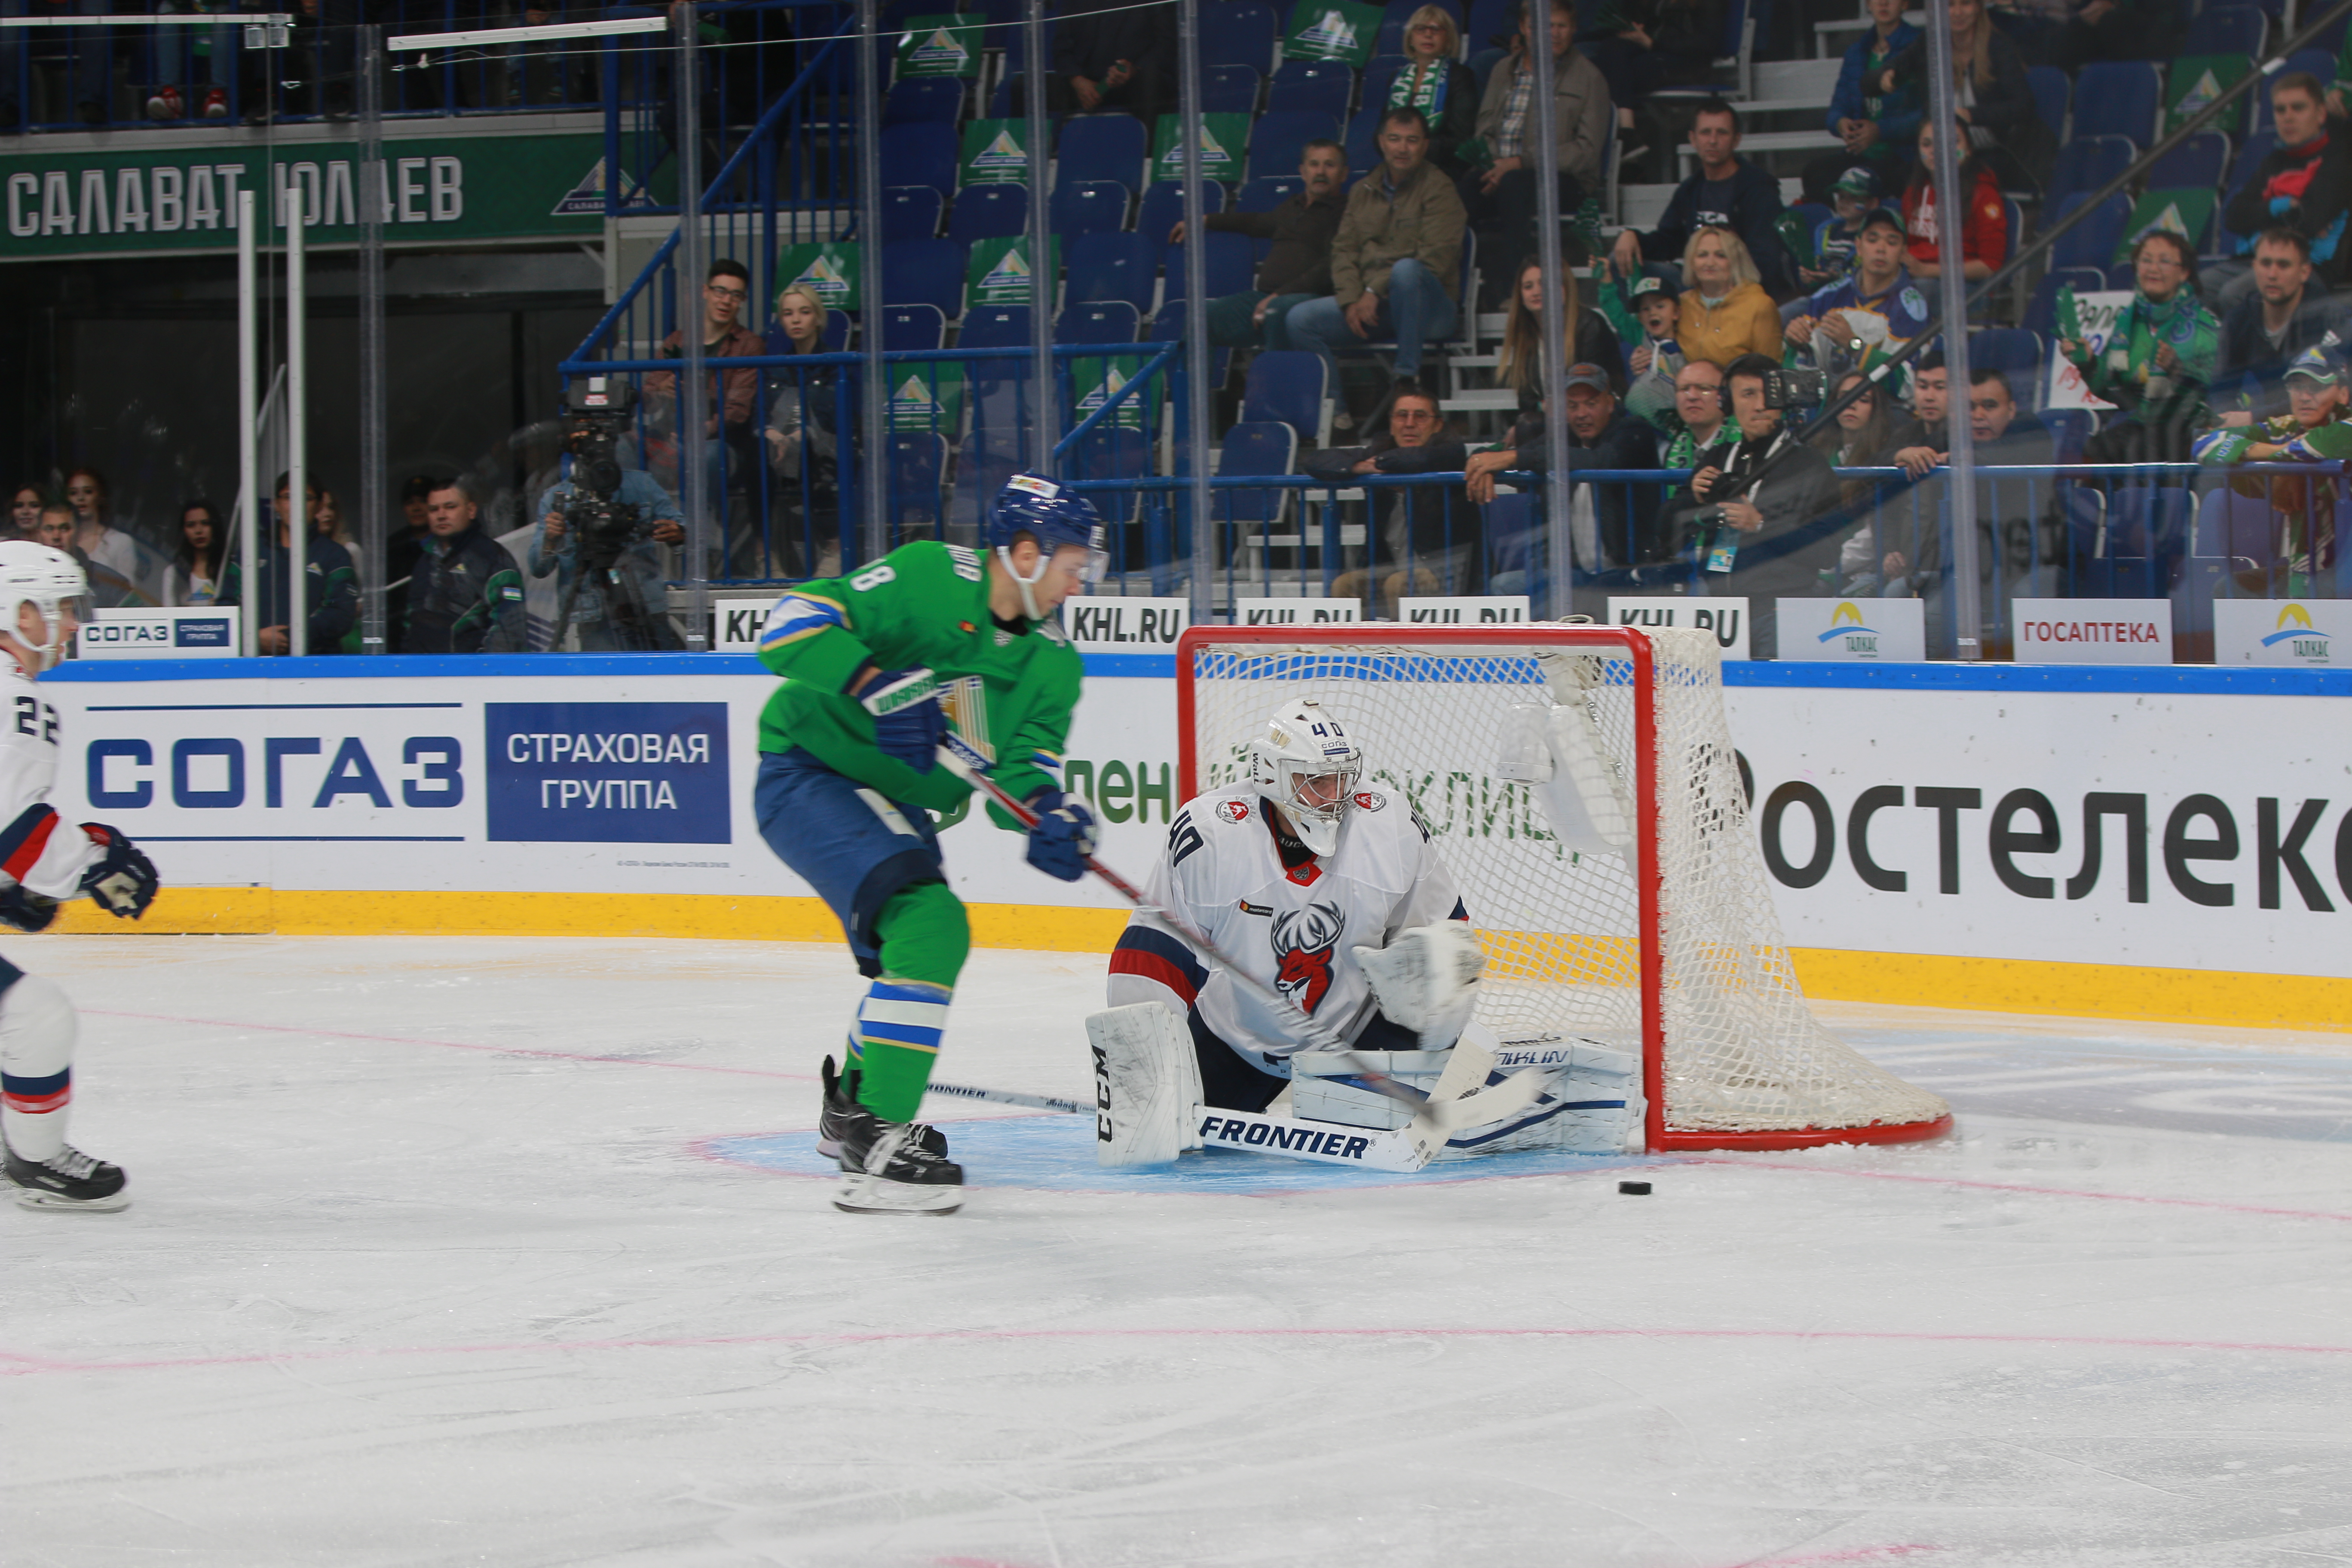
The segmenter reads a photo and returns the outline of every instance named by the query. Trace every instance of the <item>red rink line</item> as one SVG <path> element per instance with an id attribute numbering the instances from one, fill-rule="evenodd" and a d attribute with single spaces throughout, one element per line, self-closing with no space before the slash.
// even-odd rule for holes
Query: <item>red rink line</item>
<path id="1" fill-rule="evenodd" d="M 1948 1548 L 1917 1542 L 1858 1548 L 1794 1556 L 1780 1555 L 1746 1559 L 1731 1568 L 1799 1568 L 1805 1565 L 1873 1562 L 1926 1552 L 1941 1552 Z"/>
<path id="2" fill-rule="evenodd" d="M 1910 1331 L 1739 1329 L 1526 1328 L 1405 1327 L 1311 1328 L 977 1329 L 963 1330 L 786 1332 L 731 1336 L 655 1338 L 341 1349 L 113 1361 L 65 1361 L 0 1351 L 0 1379 L 51 1373 L 178 1370 L 378 1359 L 659 1350 L 716 1350 L 802 1345 L 848 1348 L 875 1344 L 1236 1339 L 1444 1339 L 1607 1340 L 1925 1343 L 2157 1351 L 2234 1352 L 2352 1357 L 2352 1345 L 2115 1337 Z"/>
<path id="3" fill-rule="evenodd" d="M 292 1026 L 85 1007 L 79 1010 L 87 1016 L 110 1016 L 225 1029 L 282 1033 L 320 1037 L 432 1047 L 482 1053 L 564 1061 L 753 1077 L 799 1082 L 815 1081 L 811 1075 L 688 1063 L 644 1060 L 613 1056 L 559 1052 L 521 1047 L 302 1026 Z"/>
<path id="4" fill-rule="evenodd" d="M 1675 1155 L 1674 1163 L 1745 1169 L 1760 1169 L 1811 1174 L 1919 1184 L 2043 1196 L 2057 1196 L 2212 1210 L 2231 1213 L 2352 1222 L 2352 1214 L 2245 1205 L 2207 1200 L 2040 1186 L 1918 1173 L 1818 1166 L 1787 1162 L 1739 1159 L 1698 1155 Z"/>

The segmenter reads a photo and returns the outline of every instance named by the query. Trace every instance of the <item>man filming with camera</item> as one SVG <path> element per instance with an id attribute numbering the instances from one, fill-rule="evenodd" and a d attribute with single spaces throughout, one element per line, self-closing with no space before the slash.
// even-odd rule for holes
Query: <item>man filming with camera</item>
<path id="1" fill-rule="evenodd" d="M 1669 503 L 1664 527 L 1696 552 L 1698 592 L 1749 599 L 1751 658 L 1776 656 L 1776 597 L 1810 595 L 1819 592 L 1821 567 L 1834 564 L 1841 500 L 1837 480 L 1826 456 L 1799 442 L 1784 426 L 1783 410 L 1824 401 L 1820 372 L 1784 371 L 1768 356 L 1749 353 L 1733 361 L 1725 374 L 1725 387 L 1740 437 L 1706 451 L 1689 486 Z"/>
<path id="2" fill-rule="evenodd" d="M 569 627 L 581 652 L 672 650 L 682 646 L 666 613 L 661 588 L 665 563 L 658 547 L 684 542 L 683 513 L 672 496 L 646 472 L 620 467 L 616 452 L 635 413 L 632 388 L 625 380 L 593 376 L 563 406 L 564 448 L 572 459 L 569 476 L 550 488 L 540 500 L 541 528 L 528 556 L 532 577 L 558 574 L 557 649 L 567 647 L 562 628 Z"/>

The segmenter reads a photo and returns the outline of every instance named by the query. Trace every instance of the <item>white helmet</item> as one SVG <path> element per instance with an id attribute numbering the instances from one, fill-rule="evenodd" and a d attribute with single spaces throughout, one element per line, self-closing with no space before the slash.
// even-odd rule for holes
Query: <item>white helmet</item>
<path id="1" fill-rule="evenodd" d="M 31 541 L 13 540 L 0 542 L 0 629 L 22 642 L 26 640 L 18 626 L 20 605 L 30 602 L 40 612 L 45 637 L 29 645 L 39 658 L 41 669 L 53 668 L 62 658 L 66 639 L 61 631 L 60 608 L 69 608 L 79 621 L 89 618 L 89 586 L 82 567 L 67 552 Z"/>
<path id="2" fill-rule="evenodd" d="M 1249 782 L 1258 794 L 1280 807 L 1295 834 L 1318 857 L 1331 854 L 1362 770 L 1362 754 L 1337 720 L 1325 712 L 1314 699 L 1300 699 L 1283 703 L 1249 745 Z M 1300 795 L 1301 784 L 1309 780 L 1320 781 L 1309 799 Z"/>

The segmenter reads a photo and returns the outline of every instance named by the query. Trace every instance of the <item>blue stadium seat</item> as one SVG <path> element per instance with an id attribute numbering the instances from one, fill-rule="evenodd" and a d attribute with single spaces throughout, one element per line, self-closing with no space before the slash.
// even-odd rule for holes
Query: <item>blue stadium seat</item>
<path id="1" fill-rule="evenodd" d="M 1078 344 L 1131 343 L 1136 341 L 1141 314 L 1133 303 L 1122 300 L 1103 300 L 1069 305 L 1061 311 L 1055 320 L 1055 335 L 1057 342 Z"/>
<path id="2" fill-rule="evenodd" d="M 1351 176 L 1361 176 L 1378 166 L 1381 161 L 1377 143 L 1378 126 L 1385 110 L 1384 104 L 1371 103 L 1359 110 L 1349 121 L 1343 139 L 1348 167 Z"/>
<path id="3" fill-rule="evenodd" d="M 886 247 L 882 260 L 884 300 L 888 305 L 922 304 L 935 306 L 945 317 L 960 316 L 970 247 L 946 237 L 908 241 Z"/>
<path id="4" fill-rule="evenodd" d="M 2069 464 L 2080 461 L 2087 440 L 2095 428 L 2096 419 L 2093 411 L 2080 408 L 2046 408 L 2040 411 L 2039 417 L 2054 435 L 2055 463 Z"/>
<path id="5" fill-rule="evenodd" d="M 958 149 L 956 127 L 950 122 L 927 121 L 886 126 L 880 131 L 878 141 L 881 167 L 898 185 L 928 185 L 945 194 L 957 186 Z"/>
<path id="6" fill-rule="evenodd" d="M 1182 342 L 1187 316 L 1186 303 L 1180 299 L 1163 303 L 1142 331 L 1144 341 L 1158 342 Z M 1222 385 L 1226 379 L 1232 351 L 1227 349 L 1213 349 L 1210 356 L 1212 386 Z M 1180 351 L 1176 363 L 1181 371 L 1183 356 Z M 1180 399 L 1178 405 L 1181 420 L 1182 405 Z"/>
<path id="7" fill-rule="evenodd" d="M 1255 264 L 1255 247 L 1248 236 L 1234 233 L 1212 231 L 1205 236 L 1204 280 L 1208 298 L 1213 300 L 1251 289 Z M 1186 245 L 1168 245 L 1164 255 L 1165 299 L 1186 299 Z"/>
<path id="8" fill-rule="evenodd" d="M 2116 487 L 2110 498 L 2106 558 L 2113 575 L 2104 584 L 2105 594 L 2081 595 L 2078 582 L 2078 596 L 2106 596 L 2125 598 L 2169 596 L 2188 546 L 2195 501 L 2188 486 L 2126 484 Z"/>
<path id="9" fill-rule="evenodd" d="M 2225 135 L 2210 131 L 2198 133 L 2155 162 L 2147 172 L 2146 185 L 2149 190 L 2220 187 L 2229 162 L 2229 140 Z"/>
<path id="10" fill-rule="evenodd" d="M 1401 54 L 1376 54 L 1363 68 L 1360 103 L 1365 106 L 1383 104 L 1398 73 L 1406 66 L 1407 62 Z"/>
<path id="11" fill-rule="evenodd" d="M 2274 132 L 2267 129 L 2250 134 L 2238 150 L 2224 184 L 2222 194 L 2224 200 L 2251 179 L 2259 164 L 2275 149 L 2277 142 Z"/>
<path id="12" fill-rule="evenodd" d="M 2137 275 L 2135 263 L 2125 261 L 2113 264 L 2105 268 L 2105 287 L 2111 291 L 2133 289 L 2136 286 Z"/>
<path id="13" fill-rule="evenodd" d="M 2054 137 L 2063 141 L 2066 134 L 2066 118 L 2073 85 L 2071 79 L 2063 70 L 2054 67 L 2039 66 L 2030 68 L 2027 74 L 2039 115 Z"/>
<path id="14" fill-rule="evenodd" d="M 1072 237 L 1064 244 L 1066 304 L 1075 304 L 1103 300 L 1126 300 L 1140 310 L 1149 310 L 1154 301 L 1157 263 L 1164 247 L 1161 241 L 1145 233 L 1099 233 Z"/>
<path id="15" fill-rule="evenodd" d="M 2079 135 L 2060 149 L 2047 183 L 2046 198 L 2054 203 L 2069 194 L 2094 192 L 2126 170 L 2135 160 L 2137 152 L 2131 142 L 2123 136 L 2110 135 Z"/>
<path id="16" fill-rule="evenodd" d="M 1244 63 L 1227 63 L 1205 68 L 1201 104 L 1202 113 L 1231 113 L 1255 114 L 1264 77 L 1258 69 Z"/>
<path id="17" fill-rule="evenodd" d="M 1288 475 L 1293 469 L 1299 437 L 1291 425 L 1274 421 L 1242 421 L 1228 428 L 1223 438 L 1217 470 L 1219 477 Z M 1291 490 L 1285 489 L 1234 489 L 1213 492 L 1213 517 L 1249 531 L 1277 524 L 1285 515 Z"/>
<path id="18" fill-rule="evenodd" d="M 2059 238 L 2048 252 L 2050 264 L 2054 268 L 2074 267 L 2105 268 L 2119 239 L 2131 207 L 2127 197 L 2120 194 L 2109 197 L 2091 216 Z M 2053 223 L 2064 218 L 2084 204 L 2080 193 L 2063 198 L 2053 211 Z"/>
<path id="19" fill-rule="evenodd" d="M 988 305 L 975 307 L 965 315 L 959 335 L 959 349 L 1030 348 L 1031 344 L 1030 307 L 1024 305 Z"/>
<path id="20" fill-rule="evenodd" d="M 1273 69 L 1281 26 L 1275 11 L 1257 0 L 1209 0 L 1200 5 L 1200 52 L 1202 68 L 1222 64 L 1244 64 L 1263 72 Z"/>
<path id="21" fill-rule="evenodd" d="M 949 222 L 948 237 L 967 246 L 978 240 L 1015 236 L 1027 230 L 1029 216 L 1029 191 L 1024 184 L 982 184 L 963 187 L 955 197 Z"/>
<path id="22" fill-rule="evenodd" d="M 2073 138 L 2110 134 L 2126 137 L 2137 146 L 2147 146 L 2156 138 L 2162 100 L 2158 73 L 2153 64 L 2143 61 L 2097 61 L 2084 67 L 2077 79 L 2074 107 Z"/>
<path id="23" fill-rule="evenodd" d="M 1494 40 L 1515 27 L 1520 0 L 1472 0 L 1464 29 L 1465 47 L 1469 55 L 1475 55 L 1489 47 L 1501 47 Z"/>
<path id="24" fill-rule="evenodd" d="M 1074 115 L 1062 123 L 1057 152 L 1057 178 L 1064 181 L 1115 180 L 1131 187 L 1141 180 L 1147 152 L 1147 132 L 1142 121 L 1128 114 Z"/>
<path id="25" fill-rule="evenodd" d="M 1341 121 L 1337 114 L 1292 110 L 1274 110 L 1262 115 L 1252 128 L 1244 179 L 1296 173 L 1300 163 L 1305 142 L 1314 139 L 1338 140 Z"/>
<path id="26" fill-rule="evenodd" d="M 1267 113 L 1293 112 L 1324 114 L 1336 123 L 1347 117 L 1354 92 L 1355 72 L 1346 62 L 1307 59 L 1285 59 L 1276 71 L 1267 96 Z"/>
<path id="27" fill-rule="evenodd" d="M 1250 181 L 1242 186 L 1233 210 L 1242 213 L 1264 213 L 1272 211 L 1304 189 L 1304 181 L 1295 174 L 1271 175 Z"/>
<path id="28" fill-rule="evenodd" d="M 884 352 L 933 352 L 942 347 L 945 334 L 945 313 L 939 306 L 929 304 L 890 304 L 881 310 L 881 336 Z"/>
<path id="29" fill-rule="evenodd" d="M 887 493 L 897 538 L 938 537 L 942 533 L 941 487 L 948 450 L 946 438 L 935 432 L 896 432 L 888 437 Z"/>
<path id="30" fill-rule="evenodd" d="M 893 85 L 886 93 L 881 120 L 883 127 L 921 122 L 955 122 L 961 115 L 965 83 L 959 77 L 914 78 Z"/>
<path id="31" fill-rule="evenodd" d="M 1288 425 L 1307 438 L 1322 439 L 1328 395 L 1325 361 L 1307 350 L 1261 351 L 1249 363 L 1239 417 L 1244 421 L 1278 421 Z"/>
<path id="32" fill-rule="evenodd" d="M 2023 326 L 2033 331 L 2053 335 L 2056 333 L 2055 305 L 2057 291 L 2062 285 L 2070 286 L 2078 294 L 2103 289 L 2106 286 L 2103 269 L 2096 268 L 2053 268 L 2036 284 L 2023 320 Z"/>
<path id="33" fill-rule="evenodd" d="M 1183 216 L 1182 182 L 1176 180 L 1157 181 L 1145 191 L 1135 230 L 1162 243 Z M 1203 181 L 1202 195 L 1203 214 L 1225 211 L 1227 189 L 1222 182 Z"/>
<path id="34" fill-rule="evenodd" d="M 1532 491 L 1501 492 L 1482 508 L 1490 574 L 1506 571 L 1527 573 L 1533 567 L 1534 543 L 1540 518 L 1538 504 L 1541 498 Z"/>
<path id="35" fill-rule="evenodd" d="M 1383 18 L 1376 32 L 1373 47 L 1373 55 L 1401 54 L 1405 47 L 1404 35 L 1404 23 L 1402 17 Z"/>
<path id="36" fill-rule="evenodd" d="M 2252 5 L 2226 5 L 2208 7 L 2190 20 L 2179 53 L 2184 56 L 2221 55 L 2260 56 L 2265 41 L 2268 19 L 2263 11 Z"/>
<path id="37" fill-rule="evenodd" d="M 1102 180 L 1078 181 L 1063 180 L 1056 183 L 1049 205 L 1049 221 L 1054 234 L 1066 237 L 1083 233 L 1113 232 L 1125 229 L 1130 196 L 1129 188 L 1119 182 Z"/>
<path id="38" fill-rule="evenodd" d="M 1457 0 L 1384 0 L 1383 19 L 1403 22 L 1424 3 L 1433 3 L 1452 16 L 1458 29 L 1463 25 L 1465 13 Z"/>
<path id="39" fill-rule="evenodd" d="M 929 185 L 886 187 L 882 194 L 882 238 L 886 245 L 909 239 L 937 237 L 945 203 L 940 190 Z"/>

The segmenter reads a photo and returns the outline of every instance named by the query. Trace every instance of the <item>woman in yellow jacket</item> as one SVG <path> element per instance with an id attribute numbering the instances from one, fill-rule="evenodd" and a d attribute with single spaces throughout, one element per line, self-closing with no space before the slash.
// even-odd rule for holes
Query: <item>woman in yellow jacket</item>
<path id="1" fill-rule="evenodd" d="M 1779 359 L 1782 344 L 1782 327 L 1776 303 L 1760 283 L 1759 271 L 1747 247 L 1735 232 L 1722 226 L 1704 226 L 1696 228 L 1686 245 L 1683 265 L 1684 290 L 1680 297 L 1677 343 L 1685 360 L 1704 360 L 1726 367 L 1744 353 L 1755 353 Z"/>

